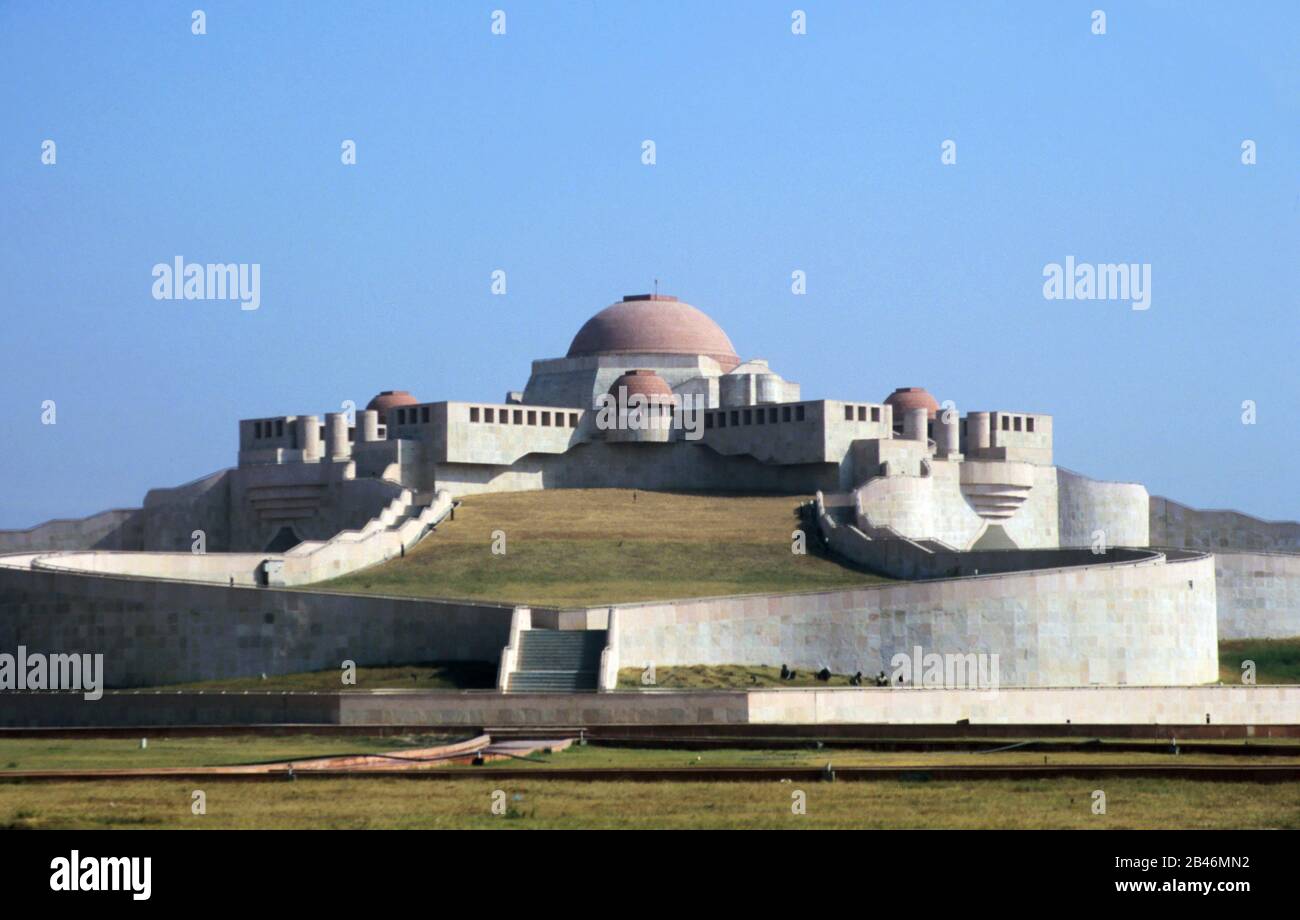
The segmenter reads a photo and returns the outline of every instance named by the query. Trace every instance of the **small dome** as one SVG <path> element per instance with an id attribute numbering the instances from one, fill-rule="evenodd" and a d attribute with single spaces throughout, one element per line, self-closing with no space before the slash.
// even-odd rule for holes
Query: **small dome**
<path id="1" fill-rule="evenodd" d="M 373 410 L 378 411 L 380 423 L 387 424 L 387 413 L 390 409 L 418 404 L 418 400 L 408 391 L 398 390 L 387 390 L 378 394 L 367 404 L 366 411 Z"/>
<path id="2" fill-rule="evenodd" d="M 675 402 L 676 398 L 670 386 L 654 370 L 638 369 L 628 371 L 617 378 L 608 390 L 609 394 L 619 398 L 621 389 L 625 388 L 627 397 L 637 394 L 643 395 L 652 403 Z"/>
<path id="3" fill-rule="evenodd" d="M 740 363 L 735 349 L 725 332 L 702 311 L 671 296 L 655 294 L 628 295 L 591 317 L 576 334 L 567 353 L 568 357 L 596 355 L 642 354 L 703 355 L 718 361 L 725 373 Z"/>
<path id="4" fill-rule="evenodd" d="M 927 410 L 928 418 L 932 420 L 936 417 L 940 407 L 936 400 L 924 387 L 904 387 L 898 388 L 884 400 L 884 404 L 889 405 L 893 408 L 893 416 L 895 425 L 901 424 L 904 416 L 908 410 L 923 408 Z"/>

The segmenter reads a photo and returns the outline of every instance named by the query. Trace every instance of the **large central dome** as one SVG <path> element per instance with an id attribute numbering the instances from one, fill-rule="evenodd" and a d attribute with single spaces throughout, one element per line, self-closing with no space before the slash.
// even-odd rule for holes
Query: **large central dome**
<path id="1" fill-rule="evenodd" d="M 568 357 L 599 355 L 644 354 L 705 355 L 718 361 L 725 373 L 740 363 L 734 347 L 725 332 L 707 315 L 693 306 L 666 295 L 644 294 L 627 296 L 591 317 L 576 334 L 567 353 Z"/>

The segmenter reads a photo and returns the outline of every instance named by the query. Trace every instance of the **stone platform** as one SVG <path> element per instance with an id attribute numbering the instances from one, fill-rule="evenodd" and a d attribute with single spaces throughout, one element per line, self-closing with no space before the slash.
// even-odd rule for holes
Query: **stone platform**
<path id="1" fill-rule="evenodd" d="M 0 710 L 0 726 L 12 728 L 301 725 L 496 728 L 579 728 L 595 726 L 822 725 L 955 725 L 967 719 L 971 725 L 1037 725 L 1049 732 L 1052 725 L 1282 726 L 1300 724 L 1300 686 L 1207 686 L 1187 687 L 1014 688 L 993 691 L 885 688 L 785 689 L 747 691 L 536 693 L 393 691 L 319 693 L 110 691 L 95 702 L 70 693 L 8 693 Z"/>

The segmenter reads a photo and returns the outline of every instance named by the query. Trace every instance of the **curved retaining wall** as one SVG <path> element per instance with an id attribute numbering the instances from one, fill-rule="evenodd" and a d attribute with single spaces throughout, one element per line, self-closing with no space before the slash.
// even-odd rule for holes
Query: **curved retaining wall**
<path id="1" fill-rule="evenodd" d="M 1151 541 L 1153 545 L 1189 548 L 1214 552 L 1216 561 L 1220 637 L 1226 639 L 1300 637 L 1300 521 L 1267 521 L 1234 511 L 1194 509 L 1162 497 L 1151 497 L 1149 511 Z"/>
<path id="2" fill-rule="evenodd" d="M 1064 468 L 1057 467 L 1058 536 L 1061 547 L 1087 547 L 1092 545 L 1094 532 L 1103 531 L 1107 546 L 1150 546 L 1149 513 L 1150 500 L 1146 488 L 1142 484 L 1094 480 Z"/>
<path id="3" fill-rule="evenodd" d="M 762 664 L 849 672 L 892 671 L 894 654 L 998 655 L 996 681 L 1003 686 L 1073 686 L 1093 684 L 1179 685 L 1213 682 L 1218 674 L 1215 574 L 1213 556 L 1173 551 L 1086 565 L 866 587 L 849 591 L 704 599 L 618 606 L 613 657 L 619 665 Z M 497 660 L 508 641 L 513 608 L 494 605 L 300 592 L 32 568 L 0 568 L 0 650 L 25 645 L 31 652 L 104 653 L 109 686 L 149 685 L 337 667 L 346 659 L 370 665 L 426 660 Z"/>
<path id="4" fill-rule="evenodd" d="M 892 672 L 891 660 L 896 653 L 978 654 L 998 655 L 998 680 L 1002 686 L 1076 686 L 1096 683 L 1158 685 L 1199 684 L 1218 680 L 1214 567 L 1210 555 L 1187 553 L 1176 559 L 1106 564 L 922 582 L 911 582 L 826 593 L 718 598 L 617 607 L 619 667 L 747 663 L 852 673 Z"/>
<path id="5" fill-rule="evenodd" d="M 1153 496 L 1149 504 L 1150 537 L 1152 545 L 1182 547 L 1212 551 L 1300 552 L 1300 521 L 1268 521 L 1235 511 L 1195 509 L 1163 497 Z"/>

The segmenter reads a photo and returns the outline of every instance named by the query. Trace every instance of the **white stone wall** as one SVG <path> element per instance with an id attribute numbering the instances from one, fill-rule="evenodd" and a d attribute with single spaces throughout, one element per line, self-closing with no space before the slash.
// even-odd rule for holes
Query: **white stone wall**
<path id="1" fill-rule="evenodd" d="M 1007 536 L 1020 548 L 1050 548 L 1059 546 L 1058 514 L 1059 500 L 1057 485 L 1056 468 L 1052 466 L 1032 465 L 1034 483 L 1022 505 L 1010 519 L 1000 522 Z"/>
<path id="2" fill-rule="evenodd" d="M 560 456 L 533 454 L 508 467 L 468 464 L 439 465 L 434 472 L 438 489 L 448 489 L 455 497 L 484 492 L 516 491 L 546 488 L 635 488 L 664 490 L 765 491 L 804 494 L 837 486 L 840 468 L 834 464 L 764 464 L 748 456 L 723 457 L 701 442 L 638 443 L 632 444 L 595 441 L 579 445 Z"/>
<path id="3" fill-rule="evenodd" d="M 14 553 L 38 550 L 86 549 L 96 547 L 111 549 L 135 549 L 140 547 L 141 536 L 140 523 L 140 509 L 112 509 L 80 519 L 56 519 L 28 529 L 0 531 L 0 553 Z"/>
<path id="4" fill-rule="evenodd" d="M 927 654 L 998 654 L 1002 685 L 1067 686 L 1095 683 L 1163 685 L 1204 683 L 1217 680 L 1218 668 L 1213 559 L 1207 555 L 1174 562 L 1124 563 L 908 583 L 826 593 L 723 598 L 619 606 L 619 653 L 622 666 L 717 664 L 789 665 L 801 669 L 829 668 L 840 673 L 890 671 L 892 655 L 921 646 Z"/>
<path id="5" fill-rule="evenodd" d="M 193 544 L 195 530 L 203 531 L 206 545 L 211 549 L 227 548 L 231 545 L 230 514 L 230 486 L 232 475 L 230 470 L 222 470 L 178 487 L 151 489 L 146 495 L 140 517 L 142 534 L 141 546 L 122 548 L 160 550 L 189 550 Z"/>
<path id="6" fill-rule="evenodd" d="M 1001 411 L 992 411 L 990 415 L 990 448 L 987 456 L 1014 461 L 1023 461 L 1046 466 L 1051 465 L 1053 460 L 1053 417 L 1048 415 Z M 1031 419 L 1035 427 L 1033 432 L 1028 431 L 1028 425 Z"/>
<path id="7" fill-rule="evenodd" d="M 887 528 L 910 539 L 937 539 L 956 547 L 965 548 L 978 534 L 983 524 L 973 510 L 964 516 L 949 500 L 953 492 L 960 501 L 955 483 L 917 475 L 893 475 L 870 480 L 855 493 L 855 515 L 859 528 L 869 533 L 873 528 Z M 941 515 L 935 513 L 935 506 L 946 507 L 949 513 Z"/>
<path id="8" fill-rule="evenodd" d="M 860 486 L 877 477 L 885 475 L 881 470 L 888 469 L 888 476 L 921 476 L 922 462 L 930 462 L 931 454 L 928 442 L 890 437 L 887 431 L 877 435 L 864 436 L 851 442 L 850 455 L 852 462 L 853 486 Z"/>
<path id="9" fill-rule="evenodd" d="M 931 476 L 903 475 L 872 479 L 857 491 L 859 526 L 864 530 L 874 527 L 887 527 L 914 540 L 935 539 L 957 549 L 969 549 L 981 535 L 986 524 L 963 495 L 960 482 L 964 463 L 934 460 L 931 464 Z M 1010 519 L 998 522 L 1019 548 L 1052 548 L 1057 546 L 1057 494 L 1055 472 L 1053 467 L 1029 467 L 1035 480 L 1024 502 Z"/>
<path id="10" fill-rule="evenodd" d="M 892 407 L 877 403 L 851 402 L 832 400 L 818 401 L 825 419 L 823 431 L 823 456 L 837 462 L 849 456 L 852 444 L 855 440 L 891 438 L 894 421 Z M 839 488 L 850 488 L 854 485 L 851 464 L 844 464 L 845 473 Z M 873 422 L 873 408 L 878 418 Z M 851 414 L 853 419 L 845 418 Z"/>
<path id="11" fill-rule="evenodd" d="M 230 473 L 229 507 L 230 537 L 226 545 L 209 538 L 208 551 L 262 552 L 283 526 L 290 526 L 300 540 L 327 541 L 343 530 L 362 528 L 404 492 L 403 484 L 395 481 L 355 477 L 354 461 L 240 467 Z M 190 550 L 189 531 L 181 525 L 175 531 L 187 538 L 173 543 L 145 543 L 149 549 Z"/>
<path id="12" fill-rule="evenodd" d="M 304 585 L 335 578 L 391 559 L 419 541 L 431 526 L 439 522 L 451 509 L 452 499 L 447 492 L 439 492 L 429 506 L 422 508 L 411 507 L 411 494 L 406 491 L 361 529 L 340 531 L 328 541 L 307 541 L 282 554 L 254 553 L 234 553 L 71 551 L 13 557 L 0 556 L 0 565 L 54 571 L 91 573 L 248 586 L 260 584 L 259 571 L 265 561 L 280 562 L 277 578 L 280 585 Z"/>
<path id="13" fill-rule="evenodd" d="M 102 653 L 108 687 L 139 686 L 339 668 L 345 659 L 362 666 L 441 661 L 496 661 L 506 643 L 513 607 L 481 603 L 353 595 L 125 578 L 104 575 L 0 568 L 0 647 L 11 652 L 21 644 L 34 653 Z M 92 711 L 97 703 L 77 703 Z"/>
<path id="14" fill-rule="evenodd" d="M 719 454 L 730 456 L 749 456 L 769 464 L 839 463 L 843 455 L 830 453 L 827 448 L 827 405 L 819 401 L 792 405 L 756 406 L 736 406 L 709 411 L 704 421 L 703 438 L 694 445 L 705 446 Z M 797 418 L 801 411 L 804 419 Z M 861 436 L 868 436 L 865 429 Z"/>
<path id="15" fill-rule="evenodd" d="M 1096 481 L 1057 467 L 1028 465 L 1033 482 L 1023 503 L 1009 520 L 999 522 L 1010 539 L 1020 548 L 1090 547 L 1093 531 L 1104 530 L 1108 546 L 1148 546 L 1148 494 L 1140 484 Z M 970 549 L 983 531 L 984 523 L 961 492 L 962 470 L 975 463 L 995 472 L 1001 464 L 975 461 L 958 463 L 934 460 L 929 477 L 901 476 L 870 480 L 858 490 L 859 525 L 887 526 L 912 539 L 935 539 L 959 549 Z"/>
<path id="16" fill-rule="evenodd" d="M 1235 511 L 1194 509 L 1163 497 L 1150 498 L 1149 513 L 1151 545 L 1182 547 L 1214 551 L 1223 550 L 1277 552 L 1300 552 L 1300 521 L 1267 521 Z"/>
<path id="17" fill-rule="evenodd" d="M 919 688 L 806 690 L 802 689 L 750 691 L 749 696 L 749 721 L 753 723 L 819 724 L 834 723 L 951 724 L 966 718 L 973 724 L 1145 724 L 1169 726 L 1206 724 L 1207 714 L 1211 725 L 1242 725 L 1294 724 L 1300 708 L 1300 686 L 1264 686 L 1250 687 L 1206 686 L 1202 687 L 1094 687 L 1039 689 L 1008 688 L 994 693 L 971 690 L 935 690 Z"/>
<path id="18" fill-rule="evenodd" d="M 1056 471 L 1059 517 L 1060 546 L 1073 547 L 1091 546 L 1093 533 L 1099 530 L 1104 533 L 1107 546 L 1183 545 L 1151 541 L 1149 530 L 1149 496 L 1142 484 L 1094 480 L 1058 466 Z"/>
<path id="19" fill-rule="evenodd" d="M 1151 545 L 1182 547 L 1215 552 L 1218 583 L 1220 634 L 1224 639 L 1300 637 L 1300 522 L 1264 520 L 1234 511 L 1194 509 L 1162 497 L 1150 497 L 1148 518 Z"/>
<path id="20" fill-rule="evenodd" d="M 1221 639 L 1270 638 L 1300 637 L 1300 554 L 1231 552 L 1217 551 L 1214 555 L 1216 571 L 1219 611 L 1219 633 Z"/>
<path id="21" fill-rule="evenodd" d="M 150 725 L 313 724 L 386 725 L 427 725 L 561 727 L 580 725 L 863 724 L 950 724 L 967 717 L 973 725 L 1039 725 L 1069 721 L 1075 725 L 1148 725 L 1150 740 L 1182 740 L 1188 726 L 1226 726 L 1242 727 L 1245 738 L 1272 736 L 1275 726 L 1291 726 L 1300 707 L 1300 687 L 1212 687 L 1035 689 L 1002 690 L 996 696 L 959 691 L 901 690 L 868 688 L 786 689 L 744 691 L 624 691 L 595 694 L 410 692 L 384 694 L 330 693 L 250 693 L 230 694 L 175 691 L 108 693 L 90 705 L 75 694 L 20 694 L 0 710 L 0 726 L 139 726 L 144 711 Z M 1239 737 L 1237 730 L 1226 729 L 1224 737 Z"/>
<path id="22" fill-rule="evenodd" d="M 507 466 L 527 455 L 535 453 L 562 454 L 587 438 L 592 423 L 581 410 L 548 406 L 450 402 L 434 406 L 429 455 L 434 463 L 468 463 Z"/>

